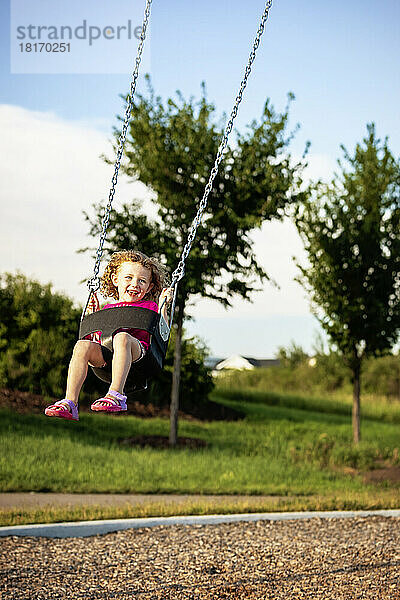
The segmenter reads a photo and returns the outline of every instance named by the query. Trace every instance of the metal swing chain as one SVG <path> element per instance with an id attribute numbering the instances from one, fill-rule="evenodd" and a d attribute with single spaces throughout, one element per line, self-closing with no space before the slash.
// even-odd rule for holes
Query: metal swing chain
<path id="1" fill-rule="evenodd" d="M 183 277 L 185 273 L 185 261 L 189 254 L 204 212 L 207 205 L 208 197 L 219 168 L 228 139 L 233 127 L 233 123 L 238 111 L 247 82 L 265 26 L 273 0 L 267 0 L 261 20 L 253 45 L 241 84 L 231 114 L 218 150 L 217 156 L 196 215 L 190 227 L 187 241 L 183 250 L 178 266 L 172 275 L 171 287 L 175 288 L 173 303 L 175 306 L 176 296 L 176 285 Z M 146 0 L 146 3 L 140 41 L 138 48 L 135 66 L 130 87 L 130 93 L 126 109 L 122 131 L 118 141 L 119 145 L 112 180 L 112 185 L 110 189 L 108 202 L 103 219 L 99 246 L 97 250 L 93 277 L 88 280 L 87 284 L 90 290 L 88 300 L 82 314 L 82 319 L 85 314 L 92 294 L 100 288 L 100 280 L 98 276 L 103 249 L 118 177 L 119 170 L 122 157 L 133 104 L 133 97 L 135 92 L 141 58 L 145 40 L 152 0 Z"/>
<path id="2" fill-rule="evenodd" d="M 146 4 L 142 26 L 140 40 L 138 47 L 135 66 L 132 76 L 132 80 L 130 86 L 130 92 L 126 109 L 125 114 L 123 127 L 118 142 L 119 145 L 112 180 L 112 184 L 109 193 L 108 203 L 106 207 L 102 223 L 102 228 L 99 246 L 97 250 L 93 276 L 88 280 L 87 284 L 90 290 L 88 301 L 83 313 L 84 316 L 90 299 L 91 294 L 97 291 L 100 287 L 100 279 L 98 276 L 108 224 L 109 224 L 111 210 L 117 184 L 120 165 L 122 158 L 131 113 L 133 106 L 133 102 L 139 70 L 146 34 L 149 19 L 152 0 L 146 0 Z"/>
<path id="3" fill-rule="evenodd" d="M 218 150 L 217 156 L 196 215 L 190 227 L 187 241 L 182 253 L 178 266 L 172 275 L 172 282 L 171 287 L 175 287 L 178 282 L 183 278 L 185 271 L 185 262 L 190 251 L 207 204 L 208 198 L 210 192 L 226 147 L 229 135 L 233 127 L 233 123 L 238 111 L 242 96 L 247 84 L 247 81 L 250 74 L 252 65 L 255 59 L 257 50 L 269 15 L 269 11 L 272 5 L 272 0 L 267 0 L 259 27 L 257 32 L 241 84 L 231 114 Z"/>

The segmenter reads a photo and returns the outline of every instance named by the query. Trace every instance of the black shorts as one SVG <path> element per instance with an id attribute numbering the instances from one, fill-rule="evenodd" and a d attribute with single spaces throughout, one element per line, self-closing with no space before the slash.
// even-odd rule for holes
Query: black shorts
<path id="1" fill-rule="evenodd" d="M 106 372 L 111 374 L 112 370 L 112 365 L 113 353 L 108 347 L 101 345 L 100 347 L 104 361 L 104 365 L 97 368 L 100 368 Z M 139 357 L 134 361 L 132 361 L 132 365 L 137 363 L 143 359 L 146 353 L 146 349 L 143 343 L 139 340 L 136 340 L 139 342 L 141 349 L 141 353 Z"/>

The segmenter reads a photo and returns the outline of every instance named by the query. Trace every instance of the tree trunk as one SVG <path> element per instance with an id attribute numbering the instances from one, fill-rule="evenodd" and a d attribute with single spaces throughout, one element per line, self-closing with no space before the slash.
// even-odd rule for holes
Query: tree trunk
<path id="1" fill-rule="evenodd" d="M 179 394 L 180 388 L 181 362 L 181 348 L 182 340 L 183 318 L 183 313 L 184 309 L 182 303 L 178 304 L 177 326 L 174 353 L 174 361 L 172 383 L 170 409 L 170 424 L 169 445 L 172 447 L 176 446 L 177 441 L 178 423 Z"/>
<path id="2" fill-rule="evenodd" d="M 360 364 L 353 368 L 353 403 L 352 416 L 353 438 L 354 443 L 358 444 L 361 438 L 360 427 L 360 374 L 361 368 Z"/>

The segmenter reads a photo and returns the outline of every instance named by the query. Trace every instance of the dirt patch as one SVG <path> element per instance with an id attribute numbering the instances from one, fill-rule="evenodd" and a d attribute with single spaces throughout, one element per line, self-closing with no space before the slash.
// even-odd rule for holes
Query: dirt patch
<path id="1" fill-rule="evenodd" d="M 46 398 L 42 395 L 34 394 L 30 392 L 0 388 L 0 408 L 8 408 L 20 414 L 43 414 L 45 407 L 60 398 Z M 243 418 L 245 415 L 233 409 L 218 404 L 208 400 L 205 400 L 192 408 L 189 412 L 179 411 L 178 415 L 180 419 L 190 420 L 215 421 L 213 420 L 235 421 Z M 169 407 L 159 407 L 154 405 L 150 402 L 145 404 L 138 401 L 133 398 L 128 396 L 128 411 L 123 413 L 116 413 L 113 417 L 122 416 L 128 414 L 139 417 L 148 418 L 160 417 L 163 418 L 169 418 L 170 414 Z M 90 407 L 81 402 L 79 409 L 80 413 L 91 412 Z"/>
<path id="2" fill-rule="evenodd" d="M 364 474 L 364 483 L 376 483 L 378 484 L 383 482 L 400 483 L 400 466 L 391 466 L 386 468 L 376 469 L 372 470 Z"/>
<path id="3" fill-rule="evenodd" d="M 0 408 L 9 408 L 21 414 L 34 413 L 42 412 L 48 403 L 43 396 L 27 392 L 15 390 L 11 390 L 4 388 L 0 388 Z"/>
<path id="4" fill-rule="evenodd" d="M 142 435 L 128 438 L 121 438 L 117 440 L 119 444 L 127 446 L 149 447 L 163 449 L 169 449 L 169 438 L 165 436 L 155 435 Z M 195 449 L 207 447 L 207 442 L 201 439 L 185 437 L 178 437 L 175 448 L 180 448 Z"/>

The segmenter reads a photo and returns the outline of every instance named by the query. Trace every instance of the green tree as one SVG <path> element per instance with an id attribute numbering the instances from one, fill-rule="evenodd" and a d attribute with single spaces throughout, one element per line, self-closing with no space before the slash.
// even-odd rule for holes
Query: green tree
<path id="1" fill-rule="evenodd" d="M 0 385 L 17 389 L 54 396 L 62 394 L 72 348 L 77 335 L 80 310 L 73 307 L 72 300 L 61 294 L 53 292 L 51 284 L 44 285 L 21 274 L 0 274 Z"/>
<path id="2" fill-rule="evenodd" d="M 288 206 L 304 198 L 305 192 L 300 192 L 302 163 L 292 161 L 287 149 L 295 132 L 286 133 L 290 103 L 294 97 L 289 95 L 288 105 L 282 114 L 277 114 L 267 99 L 260 122 L 254 121 L 249 125 L 245 134 L 237 133 L 235 142 L 225 153 L 209 199 L 208 206 L 187 263 L 185 276 L 179 284 L 176 315 L 176 331 L 173 381 L 171 395 L 171 424 L 170 443 L 176 444 L 182 332 L 186 305 L 200 296 L 216 299 L 228 307 L 236 294 L 248 300 L 257 283 L 268 279 L 268 275 L 257 261 L 249 234 L 266 220 L 283 217 Z M 122 206 L 122 210 L 111 215 L 107 250 L 112 251 L 125 247 L 137 247 L 158 258 L 172 269 L 177 264 L 215 159 L 222 134 L 222 123 L 215 123 L 215 107 L 207 101 L 204 84 L 199 102 L 192 98 L 187 102 L 178 91 L 176 100 L 169 98 L 164 107 L 160 97 L 156 97 L 148 78 L 148 95 L 137 97 L 132 116 L 126 147 L 127 162 L 123 170 L 135 180 L 139 180 L 152 191 L 159 217 L 152 223 L 141 214 L 137 203 Z M 102 208 L 95 205 L 95 219 L 89 219 L 91 236 L 100 232 Z"/>
<path id="3" fill-rule="evenodd" d="M 309 358 L 307 354 L 301 346 L 297 344 L 292 340 L 290 345 L 286 348 L 283 346 L 278 347 L 277 356 L 283 366 L 294 368 L 303 363 Z"/>
<path id="4" fill-rule="evenodd" d="M 315 187 L 315 193 L 299 208 L 296 218 L 298 230 L 304 242 L 308 256 L 309 266 L 299 266 L 301 274 L 298 279 L 309 292 L 314 312 L 333 343 L 341 353 L 352 373 L 353 391 L 353 437 L 356 444 L 360 439 L 360 378 L 362 362 L 366 357 L 383 355 L 392 348 L 398 337 L 400 326 L 400 166 L 389 150 L 387 137 L 383 142 L 376 137 L 374 124 L 369 124 L 363 143 L 356 145 L 354 156 L 350 156 L 342 145 L 346 164 L 338 161 L 341 173 L 335 175 L 330 184 L 325 185 L 318 183 Z"/>

